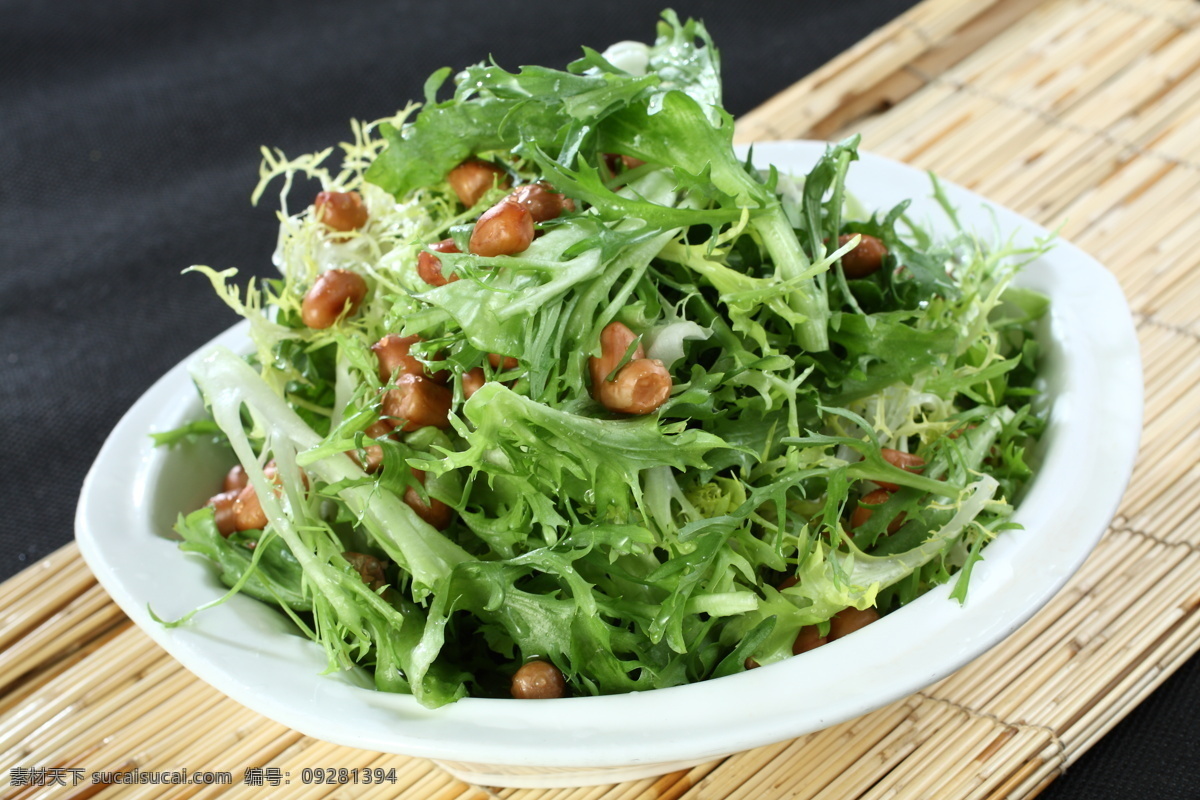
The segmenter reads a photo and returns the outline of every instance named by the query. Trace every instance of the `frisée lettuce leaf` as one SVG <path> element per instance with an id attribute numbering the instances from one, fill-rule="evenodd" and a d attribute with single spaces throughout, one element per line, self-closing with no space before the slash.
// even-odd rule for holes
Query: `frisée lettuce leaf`
<path id="1" fill-rule="evenodd" d="M 664 12 L 654 44 L 590 51 L 564 69 L 484 63 L 431 75 L 424 100 L 383 121 L 356 123 L 337 160 L 331 151 L 291 159 L 267 150 L 256 197 L 282 177 L 278 279 L 238 287 L 235 271 L 197 267 L 234 312 L 250 320 L 250 355 L 215 348 L 191 366 L 210 418 L 156 436 L 162 445 L 217 432 L 239 479 L 202 509 L 183 509 L 177 527 L 185 551 L 210 560 L 227 587 L 278 608 L 326 650 L 330 670 L 366 668 L 380 690 L 411 693 L 425 706 L 514 693 L 514 675 L 531 660 L 553 665 L 570 695 L 608 694 L 710 680 L 791 657 L 804 641 L 840 637 L 850 610 L 877 619 L 944 582 L 961 603 L 988 542 L 1012 528 L 1012 508 L 1036 470 L 1036 445 L 1045 423 L 1039 402 L 1037 330 L 1047 302 L 1012 279 L 1049 244 L 1021 247 L 963 231 L 935 179 L 930 189 L 949 214 L 936 224 L 911 219 L 909 203 L 865 213 L 846 193 L 846 177 L 859 157 L 857 136 L 830 145 L 805 176 L 791 176 L 733 150 L 733 121 L 721 105 L 718 51 L 701 23 Z M 492 252 L 475 245 L 483 220 L 533 186 L 560 200 L 520 246 Z M 615 406 L 605 398 L 631 368 L 655 369 L 670 385 L 652 404 Z M 361 291 L 315 325 L 308 305 L 327 275 L 350 275 Z M 465 162 L 488 171 L 487 185 L 468 198 L 448 176 Z M 300 174 L 320 181 L 324 195 L 289 212 L 288 194 Z M 415 384 L 440 411 L 427 419 L 399 400 Z M 362 213 L 344 225 L 325 208 L 332 196 Z M 401 339 L 406 359 L 397 367 L 382 354 Z M 616 353 L 603 343 L 614 329 L 630 332 Z"/>

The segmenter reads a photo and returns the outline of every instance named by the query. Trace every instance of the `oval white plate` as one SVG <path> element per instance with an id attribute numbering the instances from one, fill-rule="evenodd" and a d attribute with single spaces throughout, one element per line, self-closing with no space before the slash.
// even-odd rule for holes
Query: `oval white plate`
<path id="1" fill-rule="evenodd" d="M 711 682 L 628 695 L 535 702 L 471 698 L 431 712 L 408 696 L 377 693 L 363 675 L 321 676 L 326 664 L 322 649 L 293 632 L 281 614 L 240 595 L 172 630 L 150 617 L 176 618 L 225 593 L 209 562 L 180 552 L 170 528 L 176 514 L 202 505 L 226 463 L 214 450 L 193 446 L 156 450 L 148 436 L 197 417 L 201 408 L 184 363 L 171 370 L 138 401 L 109 436 L 84 484 L 77 514 L 77 537 L 82 555 L 114 600 L 145 632 L 199 677 L 249 708 L 311 736 L 351 747 L 452 761 L 451 770 L 481 783 L 530 786 L 571 785 L 627 779 L 797 736 L 870 711 L 937 681 L 1002 640 L 1051 598 L 1089 554 L 1114 513 L 1131 472 L 1141 426 L 1142 386 L 1137 343 L 1129 311 L 1115 279 L 1093 259 L 1063 241 L 1027 268 L 1020 282 L 1051 296 L 1045 372 L 1051 404 L 1041 469 L 1016 513 L 1025 530 L 1005 533 L 989 546 L 973 575 L 966 605 L 950 600 L 945 585 L 858 633 L 795 659 Z M 869 153 L 850 169 L 849 190 L 869 208 L 885 210 L 912 197 L 911 216 L 947 228 L 924 173 Z M 945 190 L 968 230 L 1014 234 L 1019 244 L 1047 235 L 1044 229 L 959 187 L 946 184 Z M 757 144 L 754 162 L 803 175 L 825 147 L 812 141 Z M 214 341 L 235 348 L 245 348 L 244 326 L 236 326 Z"/>

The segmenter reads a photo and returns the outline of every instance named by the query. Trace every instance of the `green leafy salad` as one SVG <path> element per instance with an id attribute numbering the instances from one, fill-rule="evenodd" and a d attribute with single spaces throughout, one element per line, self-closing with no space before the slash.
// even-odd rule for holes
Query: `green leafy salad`
<path id="1" fill-rule="evenodd" d="M 300 159 L 267 150 L 255 202 L 271 182 L 283 182 L 277 278 L 236 286 L 233 271 L 195 267 L 248 323 L 251 354 L 214 348 L 191 368 L 211 418 L 159 436 L 162 442 L 217 430 L 239 462 L 207 505 L 179 518 L 183 550 L 211 558 L 229 589 L 277 606 L 327 652 L 330 671 L 364 667 L 380 690 L 409 693 L 431 708 L 466 696 L 539 698 L 632 692 L 701 681 L 780 661 L 852 632 L 949 580 L 960 602 L 987 543 L 1011 524 L 1012 500 L 1033 475 L 1026 456 L 1045 425 L 1035 410 L 1038 347 L 1033 333 L 1047 300 L 1009 282 L 1041 250 L 986 245 L 962 230 L 936 184 L 951 235 L 937 240 L 900 206 L 868 213 L 845 193 L 845 176 L 858 157 L 855 138 L 829 146 L 806 176 L 789 176 L 734 153 L 732 118 L 721 107 L 718 55 L 703 25 L 665 12 L 654 44 L 585 51 L 567 70 L 478 64 L 455 75 L 440 69 L 426 83 L 425 100 L 386 120 L 353 126 L 352 142 Z M 321 183 L 294 211 L 287 200 L 301 178 Z"/>

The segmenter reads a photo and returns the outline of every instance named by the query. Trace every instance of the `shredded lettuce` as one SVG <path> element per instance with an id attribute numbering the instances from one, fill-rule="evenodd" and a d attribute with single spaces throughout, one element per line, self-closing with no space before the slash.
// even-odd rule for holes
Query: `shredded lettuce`
<path id="1" fill-rule="evenodd" d="M 824 634 L 847 607 L 888 613 L 947 580 L 960 602 L 988 542 L 1010 528 L 1013 503 L 1034 473 L 1029 453 L 1045 425 L 1035 408 L 1039 352 L 1035 334 L 1047 300 L 1010 282 L 1042 249 L 984 242 L 959 226 L 935 179 L 932 191 L 949 213 L 940 238 L 906 217 L 907 203 L 869 215 L 846 195 L 845 179 L 858 157 L 858 138 L 832 144 L 807 175 L 795 179 L 734 155 L 731 119 L 721 106 L 719 55 L 702 23 L 665 12 L 654 43 L 585 53 L 565 70 L 480 64 L 431 76 L 424 100 L 383 121 L 354 124 L 352 142 L 298 159 L 267 149 L 254 200 L 282 178 L 278 279 L 237 287 L 234 271 L 196 267 L 236 313 L 250 320 L 251 354 L 214 349 L 191 367 L 211 417 L 156 436 L 161 444 L 220 431 L 260 501 L 267 525 L 222 536 L 213 508 L 181 509 L 182 549 L 208 558 L 230 589 L 277 606 L 326 649 L 331 669 L 367 667 L 380 690 L 407 692 L 431 708 L 468 696 L 506 696 L 514 670 L 532 658 L 554 663 L 573 694 L 606 694 L 707 680 L 790 657 L 801 630 L 814 625 Z M 538 225 L 539 236 L 522 252 L 484 258 L 467 247 L 475 219 L 508 191 L 494 185 L 469 209 L 460 204 L 446 173 L 468 158 L 489 161 L 515 186 L 545 180 L 575 208 Z M 453 403 L 445 425 L 381 435 L 387 386 L 371 346 L 390 334 L 421 337 L 409 352 L 431 373 L 442 372 Z M 670 399 L 641 416 L 612 413 L 594 399 L 588 359 L 600 353 L 600 333 L 615 320 L 637 334 L 618 368 L 641 346 L 672 375 Z M 319 275 L 333 268 L 358 273 L 369 287 L 364 301 L 326 329 L 306 327 L 301 302 Z M 330 231 L 310 203 L 288 209 L 294 176 L 316 178 L 325 190 L 361 193 L 368 222 L 350 231 Z M 448 283 L 433 287 L 417 273 L 418 253 L 447 237 L 462 251 L 436 254 Z M 866 236 L 887 248 L 879 269 L 854 275 L 842 267 Z M 367 581 L 358 554 L 377 562 L 385 581 Z M 446 507 L 449 524 L 434 526 L 418 509 Z M 895 466 L 895 450 L 920 459 L 915 470 Z M 466 387 L 480 369 L 487 382 L 471 394 Z"/>

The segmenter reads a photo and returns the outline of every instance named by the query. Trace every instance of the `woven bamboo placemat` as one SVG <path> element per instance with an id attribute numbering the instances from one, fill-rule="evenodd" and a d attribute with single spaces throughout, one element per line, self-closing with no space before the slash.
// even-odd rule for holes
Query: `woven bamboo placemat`
<path id="1" fill-rule="evenodd" d="M 860 130 L 865 148 L 942 174 L 1063 233 L 1115 272 L 1133 307 L 1143 352 L 1147 402 L 1141 456 L 1117 516 L 1099 547 L 1066 589 L 1009 640 L 950 677 L 879 711 L 826 730 L 656 779 L 577 790 L 494 790 L 460 783 L 426 760 L 349 750 L 310 739 L 251 713 L 194 678 L 125 620 L 69 545 L 0 587 L 0 797 L 238 797 L 262 790 L 242 778 L 247 766 L 293 773 L 316 766 L 396 768 L 396 781 L 374 786 L 285 785 L 268 789 L 274 797 L 511 798 L 515 800 L 626 800 L 658 798 L 1026 798 L 1036 795 L 1200 647 L 1200 495 L 1192 489 L 1200 475 L 1200 218 L 1200 5 L 1186 0 L 928 0 L 739 121 L 739 139 L 834 138 Z M 232 770 L 233 785 L 172 787 L 71 784 L 71 772 L 178 770 Z M 53 767 L 67 786 L 50 785 L 8 767 Z"/>

